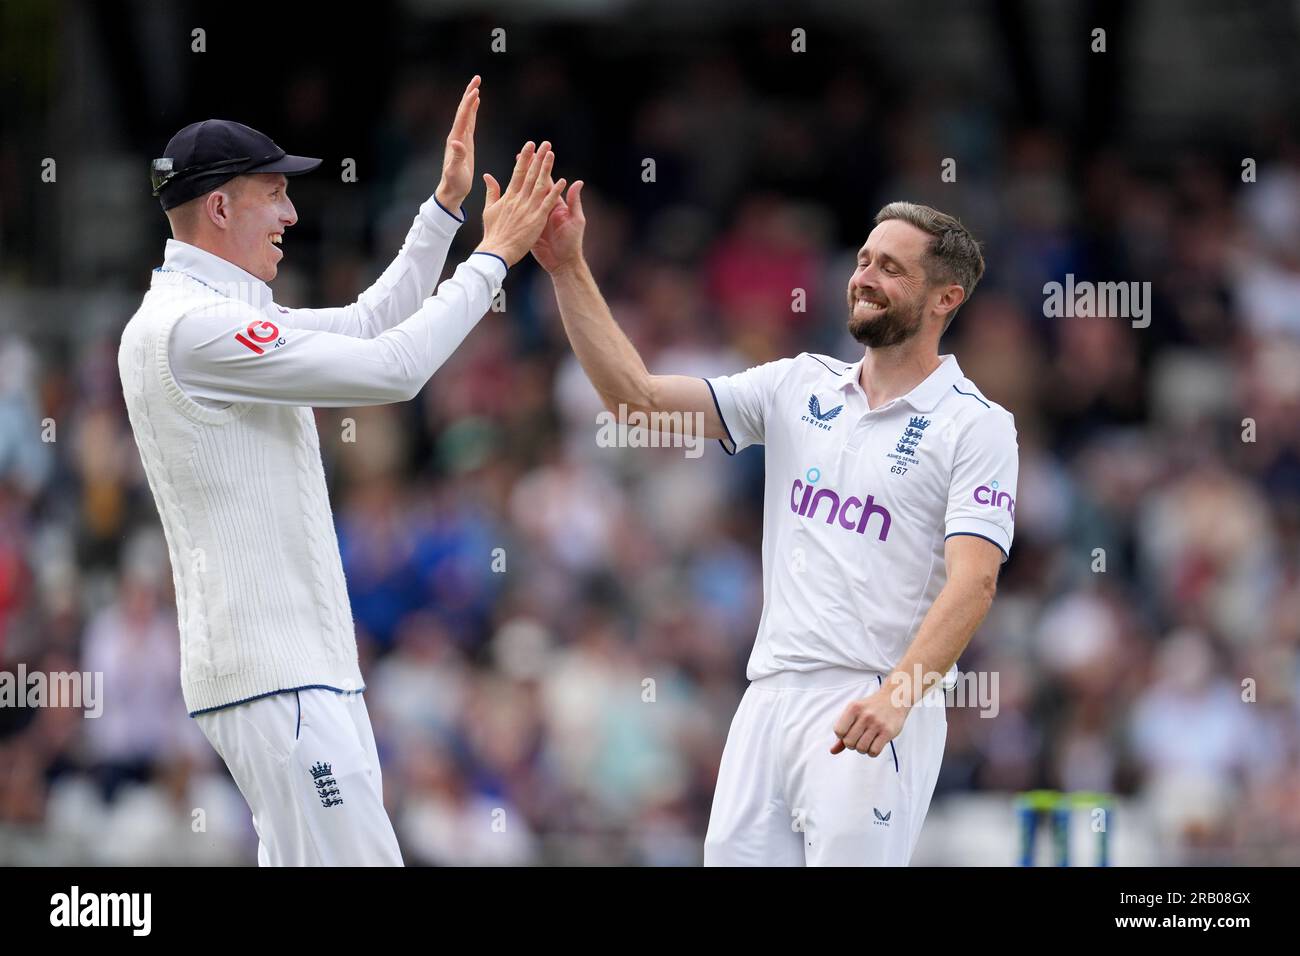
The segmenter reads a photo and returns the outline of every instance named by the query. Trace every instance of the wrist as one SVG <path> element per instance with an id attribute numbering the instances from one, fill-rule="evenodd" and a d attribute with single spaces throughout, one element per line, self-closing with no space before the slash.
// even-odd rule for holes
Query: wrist
<path id="1" fill-rule="evenodd" d="M 434 194 L 434 198 L 442 207 L 456 218 L 461 218 L 460 213 L 466 195 L 452 190 L 444 183 L 440 183 Z"/>
<path id="2" fill-rule="evenodd" d="M 587 270 L 587 265 L 583 256 L 579 255 L 558 264 L 547 271 L 553 280 L 562 280 L 575 277 Z"/>
<path id="3" fill-rule="evenodd" d="M 889 695 L 889 700 L 892 705 L 900 710 L 909 711 L 921 697 L 923 693 L 923 687 L 916 686 L 916 682 L 920 678 L 919 669 L 914 675 L 900 669 L 892 672 L 883 681 L 883 688 Z"/>
<path id="4" fill-rule="evenodd" d="M 505 263 L 507 269 L 513 267 L 522 257 L 502 244 L 484 240 L 473 250 L 473 254 L 481 254 L 493 256 Z"/>

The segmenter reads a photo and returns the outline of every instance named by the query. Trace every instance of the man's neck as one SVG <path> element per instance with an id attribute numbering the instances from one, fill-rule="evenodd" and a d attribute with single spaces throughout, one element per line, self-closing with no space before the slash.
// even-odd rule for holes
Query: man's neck
<path id="1" fill-rule="evenodd" d="M 201 250 L 225 261 L 248 273 L 248 270 L 224 251 L 200 236 L 189 236 L 173 235 L 174 239 Z"/>
<path id="2" fill-rule="evenodd" d="M 874 409 L 909 392 L 927 378 L 941 363 L 936 343 L 921 343 L 915 335 L 911 340 L 899 346 L 884 348 L 866 348 L 858 382 L 867 396 L 869 406 Z"/>

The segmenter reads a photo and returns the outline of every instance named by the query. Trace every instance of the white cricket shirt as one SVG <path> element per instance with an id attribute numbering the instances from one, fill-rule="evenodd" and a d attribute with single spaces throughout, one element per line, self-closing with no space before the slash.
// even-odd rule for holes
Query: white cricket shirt
<path id="1" fill-rule="evenodd" d="M 1012 543 L 1018 459 L 1013 416 L 987 398 L 963 375 L 953 355 L 943 355 L 940 366 L 909 393 L 871 410 L 858 380 L 862 361 L 851 365 L 825 356 L 806 353 L 708 380 L 729 438 L 721 442 L 730 455 L 751 444 L 764 444 L 766 470 L 763 533 L 764 607 L 746 675 L 753 680 L 781 671 L 809 671 L 835 665 L 886 673 L 899 662 L 946 580 L 944 540 L 955 534 L 974 534 L 997 544 L 1005 560 Z"/>
<path id="2" fill-rule="evenodd" d="M 362 690 L 353 622 L 311 406 L 349 406 L 409 400 L 485 314 L 505 275 L 505 262 L 490 254 L 474 254 L 432 295 L 459 221 L 430 199 L 421 208 L 397 256 L 377 281 L 349 306 L 327 309 L 289 309 L 276 304 L 267 285 L 232 263 L 191 245 L 171 239 L 144 301 L 124 329 L 117 359 L 130 423 L 166 536 L 174 579 L 181 644 L 181 684 L 191 715 L 287 690 L 317 687 L 346 692 Z"/>

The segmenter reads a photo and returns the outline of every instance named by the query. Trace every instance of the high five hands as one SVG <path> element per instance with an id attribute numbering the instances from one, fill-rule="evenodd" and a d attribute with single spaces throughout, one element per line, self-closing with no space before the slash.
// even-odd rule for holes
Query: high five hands
<path id="1" fill-rule="evenodd" d="M 578 179 L 571 185 L 566 196 L 556 203 L 547 220 L 546 225 L 531 250 L 538 263 L 554 277 L 582 262 L 582 246 L 586 222 L 581 200 L 583 181 Z"/>
<path id="2" fill-rule="evenodd" d="M 484 174 L 486 197 L 483 215 L 484 237 L 477 251 L 499 255 L 509 267 L 519 261 L 537 241 L 547 223 L 548 217 L 563 193 L 566 181 L 552 182 L 550 174 L 555 158 L 549 142 L 545 141 L 537 149 L 530 140 L 517 156 L 516 166 L 504 193 L 492 174 Z"/>
<path id="3" fill-rule="evenodd" d="M 581 202 L 582 181 L 575 182 L 564 199 L 566 180 L 552 181 L 551 174 L 555 156 L 548 141 L 537 148 L 530 140 L 517 155 L 513 174 L 504 192 L 492 174 L 483 174 L 487 193 L 483 215 L 484 239 L 476 251 L 494 253 L 512 267 L 531 249 L 542 267 L 553 274 L 580 262 L 585 224 Z M 475 75 L 465 88 L 445 144 L 442 175 L 434 197 L 453 216 L 461 207 L 473 186 L 475 150 L 474 140 L 482 77 Z"/>
<path id="4" fill-rule="evenodd" d="M 456 214 L 472 188 L 474 176 L 474 137 L 480 97 L 479 90 L 482 78 L 476 74 L 468 84 L 463 94 L 451 129 L 446 140 L 441 180 L 435 194 L 437 200 L 449 213 Z"/>

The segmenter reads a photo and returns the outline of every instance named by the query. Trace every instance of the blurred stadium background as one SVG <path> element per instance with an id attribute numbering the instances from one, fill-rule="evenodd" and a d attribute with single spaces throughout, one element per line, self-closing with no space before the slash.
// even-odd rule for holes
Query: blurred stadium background
<path id="1" fill-rule="evenodd" d="M 501 173 L 525 138 L 553 140 L 560 174 L 589 182 L 589 257 L 618 317 L 656 371 L 717 374 L 806 350 L 856 356 L 844 329 L 843 289 L 873 213 L 885 200 L 912 198 L 960 215 L 985 242 L 988 275 L 943 342 L 984 391 L 1016 414 L 1022 460 L 1018 536 L 992 612 L 959 665 L 999 675 L 998 716 L 951 709 L 947 757 L 915 864 L 1005 864 L 1017 857 L 1012 793 L 1035 786 L 1116 793 L 1117 863 L 1300 863 L 1300 271 L 1300 3 L 1146 0 L 1087 3 L 931 0 L 843 3 L 529 2 L 372 2 L 349 8 L 4 0 L 0 23 L 0 669 L 103 671 L 106 703 L 98 721 L 71 710 L 0 708 L 0 863 L 252 863 L 255 839 L 244 803 L 181 704 L 170 566 L 120 397 L 117 339 L 160 260 L 167 225 L 148 189 L 147 163 L 180 126 L 211 115 L 241 120 L 325 164 L 290 190 L 299 212 L 274 289 L 283 304 L 323 306 L 348 302 L 382 270 L 438 176 L 443 138 L 465 80 L 484 75 L 477 168 Z M 568 351 L 546 277 L 529 261 L 511 271 L 504 314 L 491 314 L 411 404 L 317 413 L 391 813 L 409 864 L 698 864 L 717 766 L 759 615 L 762 451 L 688 461 L 679 450 L 597 448 L 596 398 Z M 1153 283 L 1150 328 L 1115 317 L 1044 318 L 1042 285 L 1065 277 Z M 478 242 L 479 187 L 447 271 Z M 1107 52 L 1089 52 L 1093 27 L 1107 29 Z M 340 182 L 343 158 L 357 160 L 358 183 Z M 943 158 L 957 158 L 957 182 L 939 181 Z M 808 290 L 808 311 L 790 311 L 794 287 Z M 793 28 L 807 29 L 807 53 L 791 52 Z M 205 29 L 207 52 L 190 52 L 192 28 Z M 505 548 L 507 573 L 492 573 L 492 549 Z M 489 51 L 495 27 L 506 29 L 506 53 Z M 43 158 L 57 160 L 57 181 L 41 181 Z M 656 159 L 657 182 L 641 181 L 644 157 Z M 192 809 L 205 809 L 206 832 L 191 832 Z"/>

